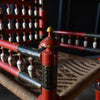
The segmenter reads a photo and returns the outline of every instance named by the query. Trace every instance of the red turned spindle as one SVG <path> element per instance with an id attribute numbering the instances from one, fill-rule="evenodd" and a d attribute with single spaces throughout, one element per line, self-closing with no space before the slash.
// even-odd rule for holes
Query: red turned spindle
<path id="1" fill-rule="evenodd" d="M 86 36 L 83 44 L 85 48 L 86 46 L 87 48 L 88 44 L 87 37 Z"/>
<path id="2" fill-rule="evenodd" d="M 97 38 L 94 38 L 93 47 L 95 50 L 97 46 Z"/>
<path id="3" fill-rule="evenodd" d="M 71 35 L 69 35 L 68 43 L 70 46 L 71 42 Z"/>
<path id="4" fill-rule="evenodd" d="M 23 36 L 23 40 L 24 42 L 28 39 L 26 37 L 26 33 L 24 31 Z"/>
<path id="5" fill-rule="evenodd" d="M 37 28 L 38 28 L 38 24 L 36 18 L 35 20 L 34 27 Z"/>
<path id="6" fill-rule="evenodd" d="M 16 19 L 16 21 L 15 25 L 16 29 L 19 29 L 20 25 L 18 19 Z"/>
<path id="7" fill-rule="evenodd" d="M 23 19 L 23 21 L 22 25 L 23 29 L 26 29 L 27 25 L 25 19 Z"/>
<path id="8" fill-rule="evenodd" d="M 13 35 L 9 34 L 9 38 L 8 41 L 11 42 L 12 42 L 12 36 Z"/>
<path id="9" fill-rule="evenodd" d="M 57 40 L 52 37 L 52 33 L 53 31 L 51 27 L 50 27 L 47 29 L 48 35 L 49 36 L 42 40 L 42 42 L 40 44 L 41 46 L 46 48 L 42 53 L 42 66 L 43 64 L 42 68 L 43 70 L 42 77 L 43 75 L 42 80 L 42 93 L 38 98 L 37 100 L 61 100 L 61 98 L 57 96 L 57 70 L 58 52 L 54 49 L 59 46 L 60 46 L 60 43 L 57 41 L 59 40 Z"/>
<path id="10" fill-rule="evenodd" d="M 33 58 L 31 57 L 29 58 L 30 64 L 28 67 L 28 73 L 31 78 L 33 78 L 33 77 L 35 74 L 35 68 L 34 67 L 36 66 L 33 66 Z"/>
<path id="11" fill-rule="evenodd" d="M 64 35 L 62 35 L 61 39 L 61 43 L 64 43 Z"/>
<path id="12" fill-rule="evenodd" d="M 15 8 L 14 11 L 15 15 L 19 15 L 19 10 L 17 4 L 15 4 Z"/>
<path id="13" fill-rule="evenodd" d="M 9 20 L 8 25 L 8 29 L 11 30 L 12 28 L 11 20 L 9 18 L 8 22 Z"/>
<path id="14" fill-rule="evenodd" d="M 25 7 L 26 6 L 22 5 L 22 15 L 26 15 L 26 12 Z"/>
<path id="15" fill-rule="evenodd" d="M 17 68 L 18 68 L 20 72 L 24 70 L 25 64 L 25 62 L 23 62 L 21 53 L 18 53 L 19 60 L 17 62 Z"/>
<path id="16" fill-rule="evenodd" d="M 29 6 L 28 13 L 29 17 L 30 16 L 32 15 L 32 11 L 31 6 Z"/>
<path id="17" fill-rule="evenodd" d="M 1 47 L 2 52 L 0 56 L 1 57 L 1 61 L 5 63 L 7 62 L 7 56 L 4 51 L 4 49 L 5 48 Z"/>
<path id="18" fill-rule="evenodd" d="M 31 18 L 29 21 L 29 28 L 31 29 L 33 26 Z"/>
<path id="19" fill-rule="evenodd" d="M 3 24 L 1 18 L 0 21 L 0 30 L 3 30 Z"/>
<path id="20" fill-rule="evenodd" d="M 75 41 L 75 45 L 78 46 L 79 44 L 79 36 L 77 36 Z"/>
<path id="21" fill-rule="evenodd" d="M 11 11 L 10 6 L 11 5 L 7 4 L 7 8 L 6 11 L 8 15 L 11 15 Z"/>
<path id="22" fill-rule="evenodd" d="M 8 64 L 11 66 L 15 66 L 16 64 L 16 60 L 15 59 L 12 55 L 12 51 L 10 50 L 8 50 L 9 54 L 8 59 Z"/>
<path id="23" fill-rule="evenodd" d="M 17 33 L 16 40 L 17 44 L 18 43 L 20 42 L 20 38 L 19 33 Z"/>
<path id="24" fill-rule="evenodd" d="M 32 33 L 31 31 L 29 35 L 29 39 L 31 42 L 33 38 Z"/>
<path id="25" fill-rule="evenodd" d="M 35 34 L 34 37 L 36 41 L 38 38 L 37 30 L 36 32 L 35 30 Z"/>

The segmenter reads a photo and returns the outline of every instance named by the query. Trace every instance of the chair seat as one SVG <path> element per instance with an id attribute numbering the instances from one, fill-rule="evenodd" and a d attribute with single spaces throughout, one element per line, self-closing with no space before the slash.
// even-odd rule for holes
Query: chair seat
<path id="1" fill-rule="evenodd" d="M 59 52 L 58 61 L 58 68 L 57 83 L 58 81 L 57 86 L 58 86 L 57 89 L 58 94 L 64 99 L 62 100 L 66 100 L 67 97 L 67 100 L 73 100 L 73 98 L 74 98 L 85 88 L 94 80 L 95 80 L 98 75 L 100 70 L 100 66 L 99 62 L 98 62 L 95 60 L 85 58 L 69 54 L 65 53 Z M 41 76 L 41 69 L 37 69 L 37 74 L 38 78 L 41 78 L 42 74 Z"/>

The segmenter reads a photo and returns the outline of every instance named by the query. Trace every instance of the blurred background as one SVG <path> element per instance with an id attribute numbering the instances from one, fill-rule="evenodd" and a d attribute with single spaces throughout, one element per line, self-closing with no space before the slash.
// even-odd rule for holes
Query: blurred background
<path id="1" fill-rule="evenodd" d="M 100 32 L 100 19 L 99 21 L 100 13 L 100 0 L 90 0 L 92 1 L 88 0 L 48 0 L 47 3 L 47 26 L 51 26 L 56 30 L 63 30 L 72 31 L 81 32 L 92 33 L 99 34 Z M 85 52 L 77 50 L 68 49 L 64 48 L 64 49 L 62 48 L 63 51 L 70 53 L 79 55 L 84 56 L 92 55 L 96 55 L 95 53 Z M 92 45 L 93 39 L 90 38 L 88 39 L 90 42 L 89 46 L 91 47 Z M 80 38 L 80 44 L 82 44 L 84 40 L 83 38 Z M 100 41 L 98 38 L 97 43 L 98 41 L 98 47 L 100 42 Z M 75 38 L 72 39 L 73 44 L 74 44 Z"/>

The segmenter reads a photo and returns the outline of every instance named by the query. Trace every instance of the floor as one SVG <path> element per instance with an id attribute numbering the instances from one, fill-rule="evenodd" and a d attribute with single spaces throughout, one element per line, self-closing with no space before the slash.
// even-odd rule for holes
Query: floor
<path id="1" fill-rule="evenodd" d="M 88 86 L 75 100 L 95 100 L 95 94 L 94 89 L 95 91 L 94 85 L 95 83 L 94 82 Z M 5 88 L 4 87 L 0 85 L 0 100 L 21 100 L 13 94 Z"/>

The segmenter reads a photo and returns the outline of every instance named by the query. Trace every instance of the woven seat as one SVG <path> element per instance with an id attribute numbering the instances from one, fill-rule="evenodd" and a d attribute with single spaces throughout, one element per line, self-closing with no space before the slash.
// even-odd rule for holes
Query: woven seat
<path id="1" fill-rule="evenodd" d="M 88 59 L 81 57 L 72 55 L 65 53 L 59 52 L 58 63 L 58 74 L 57 76 L 58 80 L 57 85 L 58 83 L 57 90 L 59 91 L 57 91 L 59 95 L 64 99 L 62 100 L 66 100 L 67 97 L 67 100 L 72 100 L 74 98 L 85 88 L 98 76 L 100 69 L 100 65 L 97 61 L 89 59 Z M 39 68 L 41 67 L 37 68 L 37 72 L 36 73 L 38 78 L 41 78 L 42 74 L 41 68 Z M 34 92 L 38 94 L 41 92 L 35 89 Z"/>

